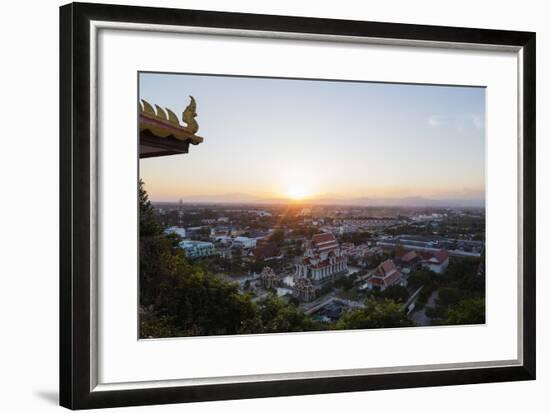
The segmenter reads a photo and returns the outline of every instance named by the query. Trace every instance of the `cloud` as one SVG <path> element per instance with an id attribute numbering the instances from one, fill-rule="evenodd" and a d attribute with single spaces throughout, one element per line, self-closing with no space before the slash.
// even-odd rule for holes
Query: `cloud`
<path id="1" fill-rule="evenodd" d="M 436 128 L 445 126 L 446 127 L 451 127 L 455 128 L 459 130 L 464 130 L 465 128 L 472 127 L 479 130 L 483 129 L 485 126 L 485 120 L 483 116 L 478 114 L 462 114 L 458 115 L 430 115 L 428 118 L 427 123 L 432 127 Z"/>
<path id="2" fill-rule="evenodd" d="M 433 115 L 431 115 L 428 119 L 428 124 L 433 127 L 436 127 L 441 125 L 441 116 Z"/>

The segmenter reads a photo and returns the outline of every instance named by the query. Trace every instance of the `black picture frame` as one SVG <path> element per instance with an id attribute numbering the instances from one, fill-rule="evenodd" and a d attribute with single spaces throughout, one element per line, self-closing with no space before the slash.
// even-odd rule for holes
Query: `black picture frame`
<path id="1" fill-rule="evenodd" d="M 535 379 L 536 363 L 535 230 L 536 172 L 535 86 L 536 33 L 509 31 L 310 18 L 96 4 L 74 3 L 60 7 L 60 405 L 72 409 L 77 409 L 267 397 L 450 385 Z M 90 24 L 92 20 L 239 29 L 395 39 L 512 46 L 523 49 L 523 103 L 523 201 L 523 281 L 523 365 L 514 367 L 491 367 L 470 369 L 346 376 L 233 384 L 200 385 L 189 387 L 161 387 L 135 390 L 91 391 L 91 366 L 90 237 L 91 226 L 90 205 L 91 182 L 90 177 Z"/>

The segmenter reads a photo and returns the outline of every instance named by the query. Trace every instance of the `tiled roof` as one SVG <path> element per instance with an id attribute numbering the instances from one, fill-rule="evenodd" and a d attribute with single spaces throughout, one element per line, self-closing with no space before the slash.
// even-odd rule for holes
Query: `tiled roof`
<path id="1" fill-rule="evenodd" d="M 255 248 L 252 252 L 255 258 L 259 259 L 261 258 L 262 259 L 276 257 L 280 255 L 280 251 L 279 250 L 275 245 L 271 244 L 266 244 L 259 247 Z"/>
<path id="2" fill-rule="evenodd" d="M 324 268 L 328 266 L 332 265 L 328 259 L 320 262 L 311 266 L 311 268 L 318 269 Z M 343 257 L 336 257 L 335 260 L 335 264 L 337 264 L 342 262 L 346 259 Z"/>
<path id="3" fill-rule="evenodd" d="M 410 251 L 401 256 L 401 258 L 400 258 L 402 262 L 409 262 L 417 258 L 418 256 L 415 251 Z"/>
<path id="4" fill-rule="evenodd" d="M 448 259 L 449 255 L 448 251 L 444 249 L 442 249 L 433 253 L 431 252 L 421 252 L 420 254 L 423 260 L 423 261 L 427 261 L 438 264 L 442 264 L 443 263 Z"/>
<path id="5" fill-rule="evenodd" d="M 329 233 L 321 233 L 313 235 L 312 240 L 314 244 L 319 244 L 329 242 L 336 242 L 336 239 L 333 234 Z"/>
<path id="6" fill-rule="evenodd" d="M 396 270 L 396 267 L 394 263 L 391 259 L 389 259 L 379 264 L 379 265 L 376 270 L 375 275 L 376 273 L 376 276 L 384 277 L 388 275 L 391 271 Z"/>
<path id="7" fill-rule="evenodd" d="M 383 286 L 387 287 L 392 285 L 398 281 L 401 277 L 401 273 L 397 270 L 393 270 L 392 273 L 385 277 L 381 277 L 375 276 L 371 277 L 368 281 L 371 285 L 379 286 Z"/>
<path id="8" fill-rule="evenodd" d="M 447 250 L 443 249 L 441 250 L 440 250 L 435 253 L 434 254 L 434 258 L 439 262 L 437 263 L 442 264 L 449 256 L 449 254 Z"/>

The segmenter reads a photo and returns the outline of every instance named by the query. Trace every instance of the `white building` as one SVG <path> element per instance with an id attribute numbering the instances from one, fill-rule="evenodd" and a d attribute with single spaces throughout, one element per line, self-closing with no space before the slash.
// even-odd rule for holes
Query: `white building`
<path id="1" fill-rule="evenodd" d="M 233 246 L 235 247 L 244 248 L 248 249 L 257 247 L 256 246 L 256 239 L 242 236 L 238 236 L 233 239 Z"/>
<path id="2" fill-rule="evenodd" d="M 447 270 L 449 262 L 449 252 L 443 249 L 433 253 L 429 253 L 425 252 L 421 253 L 423 266 L 438 274 L 442 274 Z"/>
<path id="3" fill-rule="evenodd" d="M 321 233 L 313 236 L 311 241 L 307 243 L 304 254 L 300 263 L 296 264 L 295 279 L 308 278 L 317 283 L 333 277 L 338 274 L 347 273 L 347 257 L 342 253 L 339 245 L 333 234 L 329 233 Z"/>
<path id="4" fill-rule="evenodd" d="M 170 227 L 165 230 L 165 233 L 169 234 L 172 233 L 176 234 L 183 238 L 187 237 L 186 236 L 186 232 L 185 228 L 184 228 L 173 226 L 174 227 Z"/>
<path id="5" fill-rule="evenodd" d="M 184 240 L 178 245 L 185 251 L 186 257 L 193 259 L 195 258 L 211 256 L 216 254 L 216 252 L 214 244 L 210 242 L 194 241 L 188 240 Z"/>

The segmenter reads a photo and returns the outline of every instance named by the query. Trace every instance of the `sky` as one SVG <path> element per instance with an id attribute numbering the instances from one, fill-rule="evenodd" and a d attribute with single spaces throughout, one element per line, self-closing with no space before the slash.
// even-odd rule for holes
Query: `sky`
<path id="1" fill-rule="evenodd" d="M 179 116 L 189 102 L 189 94 L 196 98 L 199 128 L 198 135 L 204 137 L 204 143 L 190 147 L 188 154 L 145 159 L 140 160 L 140 174 L 152 201 L 251 200 L 269 200 L 273 199 L 306 200 L 327 199 L 349 200 L 361 198 L 377 199 L 419 197 L 438 200 L 463 200 L 483 203 L 485 190 L 485 88 L 474 87 L 442 86 L 359 82 L 148 73 L 139 73 L 139 96 L 150 103 L 169 108 Z"/>

